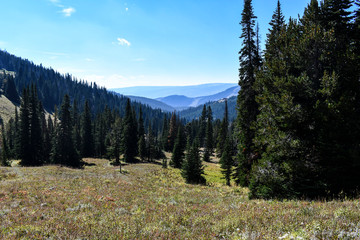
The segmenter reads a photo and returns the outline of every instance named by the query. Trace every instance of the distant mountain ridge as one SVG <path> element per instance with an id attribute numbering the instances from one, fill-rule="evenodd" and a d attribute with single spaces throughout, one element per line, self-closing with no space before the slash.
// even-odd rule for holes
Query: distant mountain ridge
<path id="1" fill-rule="evenodd" d="M 166 97 L 172 95 L 183 95 L 192 98 L 216 94 L 232 87 L 237 86 L 237 83 L 208 83 L 210 84 L 205 84 L 185 86 L 144 86 L 121 88 L 115 88 L 110 90 L 123 95 L 138 96 L 155 99 L 157 98 Z"/>
<path id="2" fill-rule="evenodd" d="M 168 105 L 173 107 L 178 110 L 182 110 L 186 109 L 190 107 L 196 107 L 200 105 L 207 104 L 205 103 L 221 100 L 219 99 L 229 98 L 237 95 L 240 89 L 240 87 L 238 86 L 234 86 L 229 88 L 224 91 L 211 95 L 192 98 L 186 96 L 180 95 L 173 95 L 161 98 L 157 98 L 156 100 L 158 100 Z"/>

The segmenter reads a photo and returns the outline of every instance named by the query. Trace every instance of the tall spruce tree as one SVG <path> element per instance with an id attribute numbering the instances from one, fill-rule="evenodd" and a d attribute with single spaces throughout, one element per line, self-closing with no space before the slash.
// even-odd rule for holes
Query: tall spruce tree
<path id="1" fill-rule="evenodd" d="M 92 157 L 94 153 L 93 151 L 94 149 L 94 141 L 92 127 L 91 113 L 90 106 L 88 100 L 86 100 L 84 106 L 84 111 L 82 115 L 81 126 L 81 153 L 82 157 Z"/>
<path id="2" fill-rule="evenodd" d="M 146 146 L 145 135 L 145 131 L 143 117 L 142 108 L 140 107 L 139 113 L 138 130 L 138 150 L 139 156 L 141 160 L 145 160 L 146 154 Z"/>
<path id="3" fill-rule="evenodd" d="M 232 175 L 232 169 L 234 164 L 232 156 L 232 151 L 230 143 L 229 137 L 226 137 L 225 141 L 224 150 L 221 157 L 220 161 L 221 169 L 222 169 L 221 171 L 226 181 L 226 185 L 230 186 L 230 182 Z"/>
<path id="4" fill-rule="evenodd" d="M 205 104 L 204 104 L 201 116 L 199 120 L 199 123 L 200 127 L 198 136 L 200 143 L 200 147 L 204 147 L 205 140 L 206 130 L 207 109 Z"/>
<path id="5" fill-rule="evenodd" d="M 134 116 L 132 108 L 130 102 L 128 98 L 125 113 L 124 122 L 123 141 L 124 161 L 128 163 L 132 163 L 135 162 L 135 159 L 137 151 L 137 127 L 134 123 L 136 120 L 133 119 Z"/>
<path id="6" fill-rule="evenodd" d="M 190 140 L 188 137 L 187 149 L 186 153 L 185 160 L 182 165 L 182 169 L 181 173 L 186 182 L 192 184 L 205 184 L 206 180 L 203 175 L 204 173 L 204 168 L 200 158 L 198 141 L 196 138 L 193 142 L 192 146 L 190 146 Z"/>
<path id="7" fill-rule="evenodd" d="M 21 164 L 25 166 L 29 166 L 32 165 L 31 152 L 32 150 L 30 144 L 30 119 L 29 98 L 29 88 L 24 88 L 23 90 L 20 108 L 20 119 L 19 124 L 20 128 L 19 133 L 19 156 L 21 159 Z"/>
<path id="8" fill-rule="evenodd" d="M 221 123 L 220 132 L 218 136 L 217 143 L 217 155 L 220 159 L 224 150 L 225 142 L 224 140 L 227 138 L 228 132 L 229 123 L 228 116 L 228 109 L 227 100 L 225 100 L 225 106 L 224 115 L 223 119 Z"/>
<path id="9" fill-rule="evenodd" d="M 1 130 L 2 128 L 1 135 L 2 133 L 1 150 L 1 166 L 10 166 L 9 159 L 9 150 L 5 134 L 4 125 L 1 125 Z"/>
<path id="10" fill-rule="evenodd" d="M 213 122 L 212 110 L 210 106 L 208 106 L 207 115 L 206 129 L 205 142 L 205 146 L 203 160 L 207 162 L 210 162 L 210 158 L 213 154 L 213 147 L 214 143 L 213 138 L 213 125 L 212 120 Z"/>
<path id="11" fill-rule="evenodd" d="M 178 128 L 178 131 L 174 146 L 170 163 L 170 165 L 174 167 L 175 168 L 181 168 L 183 161 L 184 157 L 184 153 L 186 145 L 184 144 L 186 140 L 185 141 L 185 136 L 183 128 L 181 124 L 180 124 Z"/>
<path id="12" fill-rule="evenodd" d="M 53 163 L 58 164 L 74 167 L 79 167 L 81 164 L 79 153 L 76 150 L 73 142 L 72 135 L 72 123 L 71 114 L 70 109 L 71 111 L 70 99 L 69 95 L 65 95 L 61 107 L 59 117 L 59 122 L 56 127 L 53 144 L 52 151 L 51 155 Z"/>
<path id="13" fill-rule="evenodd" d="M 254 29 L 256 16 L 254 14 L 253 8 L 251 0 L 244 0 L 244 6 L 242 14 L 242 19 L 240 23 L 242 27 L 242 33 L 240 37 L 242 40 L 242 47 L 239 53 L 240 54 L 239 61 L 240 59 L 239 78 L 240 76 L 239 84 L 241 88 L 238 96 L 237 103 L 238 114 L 237 123 L 240 135 L 239 154 L 239 167 L 240 171 L 237 182 L 243 186 L 247 186 L 249 182 L 247 175 L 248 175 L 248 169 L 252 162 L 258 157 L 254 152 L 254 145 L 253 140 L 255 136 L 255 131 L 252 127 L 254 124 L 259 111 L 256 99 L 257 93 L 254 88 L 256 70 L 259 68 L 260 63 L 255 41 L 255 34 Z"/>

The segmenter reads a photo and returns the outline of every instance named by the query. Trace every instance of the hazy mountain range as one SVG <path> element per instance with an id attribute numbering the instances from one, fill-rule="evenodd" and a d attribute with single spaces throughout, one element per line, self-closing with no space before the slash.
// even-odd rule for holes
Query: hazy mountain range
<path id="1" fill-rule="evenodd" d="M 237 86 L 237 83 L 212 83 L 208 84 L 204 84 L 187 86 L 139 86 L 133 87 L 119 88 L 109 89 L 109 90 L 123 95 L 130 96 L 137 96 L 149 98 L 153 99 L 166 97 L 173 95 L 183 95 L 187 97 L 192 98 L 203 96 L 213 95 L 226 90 L 229 88 Z"/>
<path id="2" fill-rule="evenodd" d="M 226 83 L 224 84 L 216 84 L 219 90 L 213 94 L 194 97 L 190 97 L 187 95 L 182 95 L 183 91 L 183 87 L 179 87 L 177 93 L 174 89 L 169 92 L 174 92 L 177 94 L 153 99 L 142 96 L 125 95 L 132 100 L 140 103 L 148 105 L 153 108 L 159 108 L 165 111 L 169 111 L 170 112 L 175 110 L 179 111 L 187 109 L 191 107 L 196 107 L 205 104 L 209 102 L 215 102 L 221 99 L 228 98 L 232 97 L 237 95 L 240 88 L 237 85 L 226 88 L 230 85 Z M 209 87 L 211 88 L 213 87 L 209 85 L 215 85 L 213 84 L 201 84 L 203 85 L 187 86 L 186 85 L 186 89 L 190 92 L 198 91 L 198 95 L 199 94 L 206 92 Z M 144 87 L 137 87 L 141 89 Z M 224 90 L 220 90 L 225 88 L 227 89 Z M 168 87 L 162 87 L 165 89 Z M 160 88 L 159 86 L 155 88 Z"/>

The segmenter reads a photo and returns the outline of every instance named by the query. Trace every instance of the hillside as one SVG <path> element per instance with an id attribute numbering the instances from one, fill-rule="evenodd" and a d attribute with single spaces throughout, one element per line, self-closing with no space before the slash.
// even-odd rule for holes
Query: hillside
<path id="1" fill-rule="evenodd" d="M 332 201 L 278 201 L 248 200 L 247 189 L 232 186 L 226 187 L 220 177 L 220 170 L 218 164 L 207 164 L 205 170 L 208 186 L 185 184 L 178 170 L 171 168 L 163 170 L 159 164 L 139 164 L 127 165 L 123 167 L 126 173 L 120 175 L 118 167 L 111 166 L 105 159 L 85 159 L 90 164 L 83 169 L 73 169 L 59 166 L 25 167 L 0 168 L 0 216 L 1 222 L 0 239 L 84 239 L 359 239 L 359 222 L 360 216 L 358 200 Z"/>
<path id="2" fill-rule="evenodd" d="M 127 95 L 126 97 L 130 98 L 131 100 L 131 101 L 143 104 L 144 105 L 146 105 L 154 109 L 160 109 L 167 112 L 172 112 L 176 109 L 160 101 L 153 99 L 143 97 L 135 96 L 131 96 Z"/>
<path id="3" fill-rule="evenodd" d="M 209 106 L 212 108 L 213 118 L 216 119 L 222 119 L 224 115 L 225 107 L 224 99 L 220 99 L 222 100 L 206 103 L 205 105 Z M 201 105 L 197 107 L 193 107 L 180 111 L 179 114 L 182 118 L 184 118 L 189 121 L 200 117 L 203 109 L 203 105 Z M 229 120 L 232 121 L 235 119 L 237 114 L 236 109 L 236 104 L 237 98 L 238 97 L 234 96 L 228 99 L 228 106 Z"/>
<path id="4" fill-rule="evenodd" d="M 208 84 L 204 84 L 185 86 L 142 86 L 122 88 L 110 89 L 115 92 L 119 93 L 123 95 L 140 96 L 148 98 L 154 98 L 152 99 L 174 95 L 183 95 L 192 98 L 202 96 L 212 95 L 220 92 L 232 87 L 237 86 L 237 83 L 212 83 Z"/>
<path id="5" fill-rule="evenodd" d="M 0 50 L 0 83 L 1 91 L 6 95 L 7 86 L 11 86 L 8 95 L 15 99 L 19 99 L 23 89 L 30 84 L 34 84 L 37 88 L 38 97 L 42 103 L 45 110 L 49 112 L 53 112 L 55 106 L 60 106 L 65 94 L 69 95 L 72 102 L 76 101 L 79 109 L 84 109 L 85 100 L 88 100 L 93 115 L 103 111 L 107 105 L 112 110 L 119 111 L 120 115 L 124 116 L 127 98 L 121 95 L 113 93 L 102 87 L 97 86 L 96 83 L 88 83 L 83 80 L 79 80 L 69 74 L 63 75 L 50 68 L 45 68 L 40 65 L 36 65 L 29 60 L 20 58 Z M 164 113 L 160 110 L 155 110 L 148 106 L 133 102 L 132 104 L 138 113 L 141 105 L 143 110 L 144 119 L 151 119 L 155 122 L 154 126 L 156 130 L 160 130 Z M 7 83 L 5 87 L 3 83 Z"/>

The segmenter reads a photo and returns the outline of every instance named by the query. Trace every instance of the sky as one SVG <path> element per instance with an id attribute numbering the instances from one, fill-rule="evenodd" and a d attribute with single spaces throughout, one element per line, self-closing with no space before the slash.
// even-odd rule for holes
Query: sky
<path id="1" fill-rule="evenodd" d="M 239 24 L 243 7 L 243 0 L 156 0 L 152 1 L 146 0 L 14 0 L 8 1 L 2 0 L 0 19 L 0 49 L 63 73 L 69 73 L 77 78 L 93 82 L 110 89 L 133 86 L 178 86 L 208 83 L 238 83 L 239 53 L 241 46 L 241 28 Z M 253 0 L 254 11 L 259 23 L 262 42 L 264 44 L 272 15 L 276 7 L 277 0 Z M 286 20 L 290 17 L 297 18 L 311 0 L 281 0 L 282 7 Z"/>

